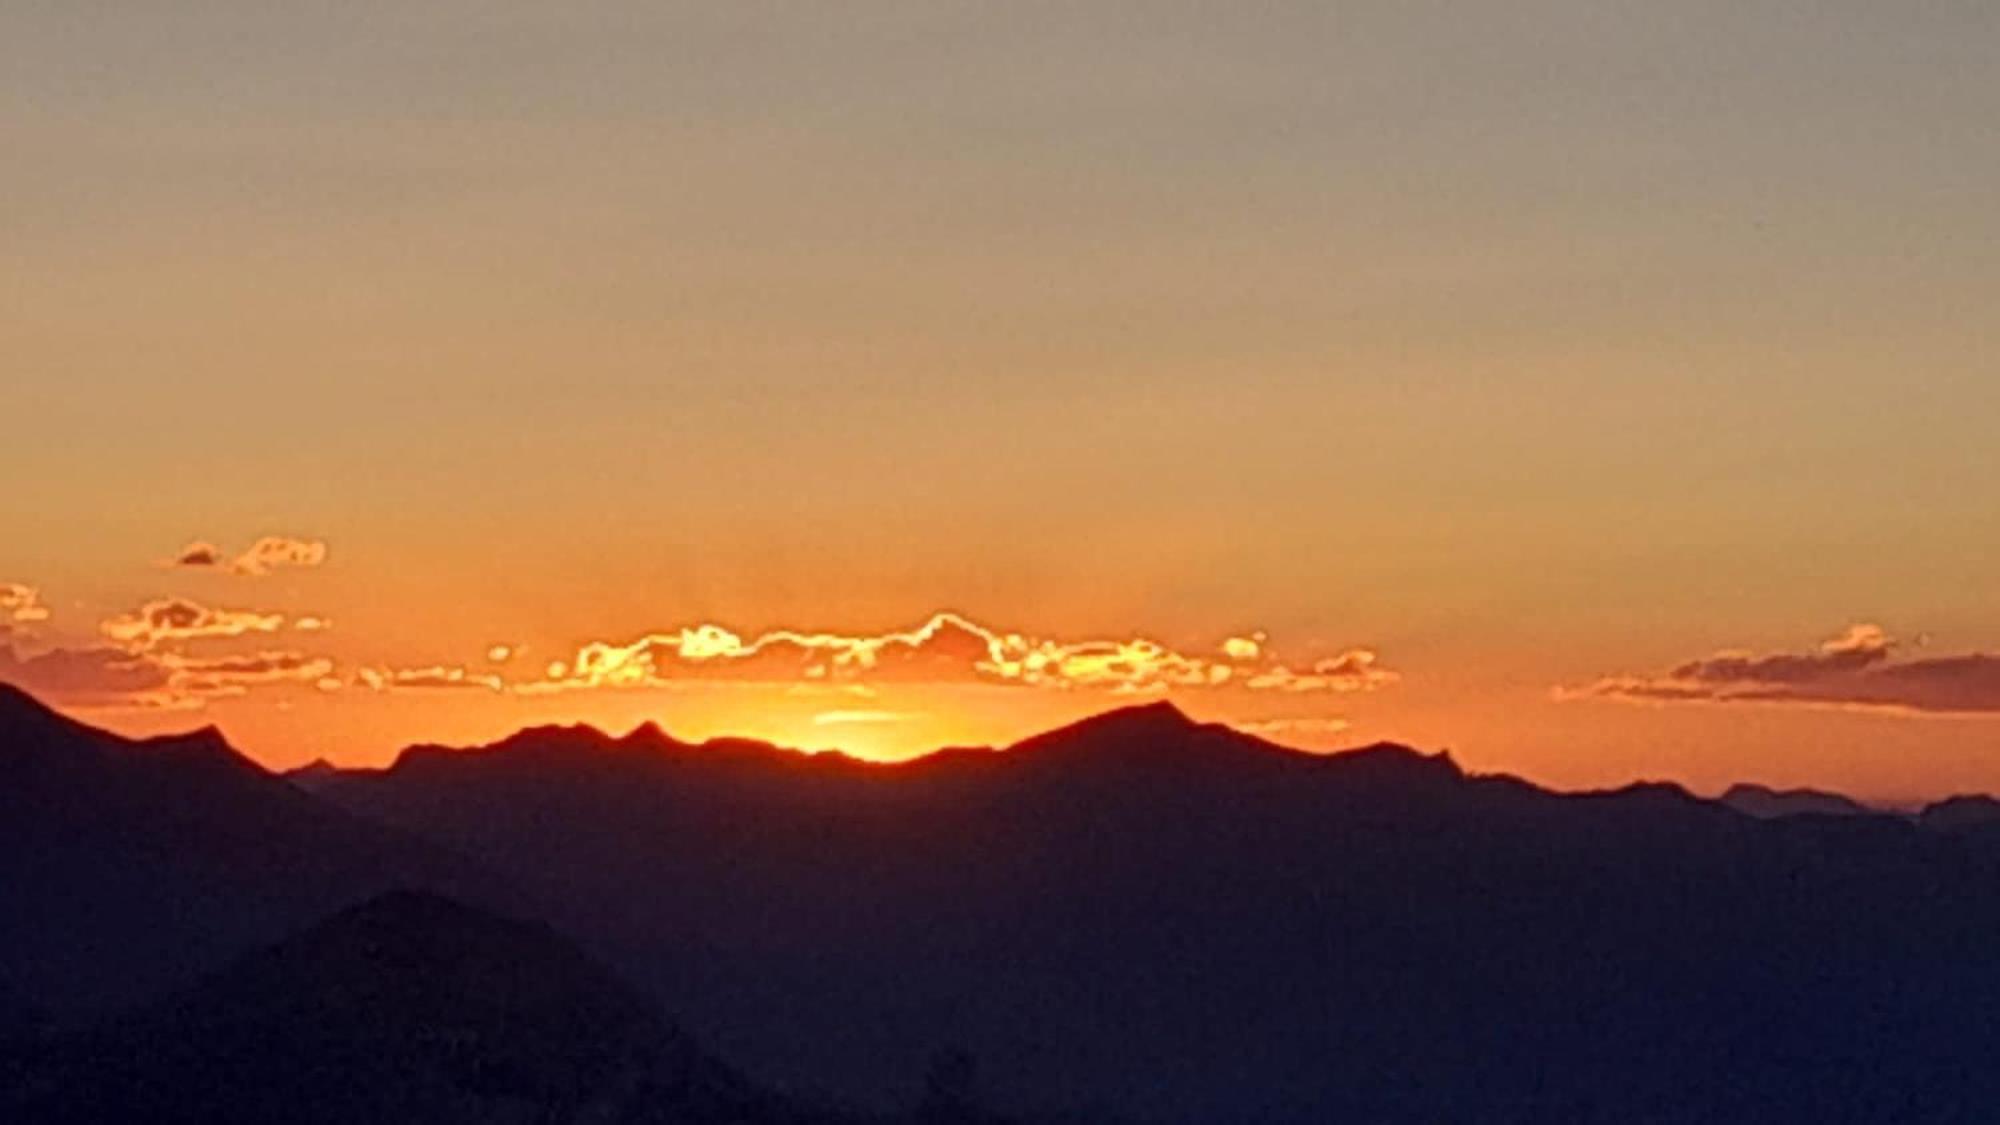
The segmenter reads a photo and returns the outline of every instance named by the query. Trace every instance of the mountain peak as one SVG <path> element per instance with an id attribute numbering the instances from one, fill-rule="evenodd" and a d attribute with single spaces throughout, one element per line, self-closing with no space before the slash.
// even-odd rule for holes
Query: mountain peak
<path id="1" fill-rule="evenodd" d="M 679 741 L 672 736 L 657 721 L 647 720 L 636 726 L 618 740 L 619 744 L 626 747 L 648 750 L 662 750 L 680 745 Z"/>
<path id="2" fill-rule="evenodd" d="M 1383 779 L 1398 778 L 1457 781 L 1465 779 L 1464 772 L 1447 750 L 1429 754 L 1399 743 L 1381 741 L 1329 755 L 1322 760 L 1331 768 Z"/>
<path id="3" fill-rule="evenodd" d="M 236 749 L 217 726 L 209 724 L 193 730 L 143 739 L 133 744 L 140 752 L 155 761 L 197 766 L 212 769 L 238 770 L 261 774 L 269 772 Z"/>
<path id="4" fill-rule="evenodd" d="M 1031 750 L 1070 744 L 1095 744 L 1182 737 L 1200 729 L 1200 725 L 1172 702 L 1160 701 L 1108 710 L 1016 743 L 1012 750 Z"/>

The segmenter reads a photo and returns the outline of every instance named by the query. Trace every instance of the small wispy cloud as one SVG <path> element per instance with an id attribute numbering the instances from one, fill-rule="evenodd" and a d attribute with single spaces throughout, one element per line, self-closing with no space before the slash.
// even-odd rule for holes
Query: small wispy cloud
<path id="1" fill-rule="evenodd" d="M 1350 730 L 1352 725 L 1349 721 L 1336 717 L 1312 717 L 1308 716 L 1270 719 L 1235 724 L 1237 728 L 1246 732 L 1272 738 L 1324 738 L 1342 734 Z"/>
<path id="2" fill-rule="evenodd" d="M 383 666 L 360 667 L 353 674 L 353 682 L 358 686 L 377 692 L 475 689 L 498 693 L 506 688 L 506 682 L 498 675 L 475 671 L 461 665 L 429 665 L 431 666 L 398 668 Z"/>
<path id="3" fill-rule="evenodd" d="M 150 649 L 167 642 L 183 642 L 200 639 L 238 637 L 253 633 L 275 633 L 285 626 L 287 618 L 281 613 L 242 609 L 212 608 L 185 598 L 165 598 L 152 601 L 134 610 L 107 619 L 99 626 L 104 636 L 132 649 Z"/>
<path id="4" fill-rule="evenodd" d="M 1609 676 L 1583 686 L 1558 688 L 1554 695 L 1563 700 L 1599 698 L 1641 703 L 1742 703 L 1836 707 L 1922 714 L 2000 715 L 2000 655 L 1978 652 L 1911 659 L 1898 658 L 1899 643 L 1878 625 L 1859 624 L 1805 652 L 1756 654 L 1733 650 L 1685 662 L 1661 674 Z"/>
<path id="5" fill-rule="evenodd" d="M 833 726 L 889 724 L 911 721 L 918 716 L 908 712 L 888 710 L 857 710 L 834 710 L 817 713 L 813 718 L 813 723 L 818 726 Z"/>
<path id="6" fill-rule="evenodd" d="M 282 568 L 314 568 L 324 564 L 329 554 L 325 541 L 277 536 L 268 536 L 259 539 L 247 549 L 232 556 L 207 541 L 191 541 L 163 565 L 174 568 L 212 569 L 249 577 L 262 577 Z"/>
<path id="7" fill-rule="evenodd" d="M 0 583 L 0 641 L 25 632 L 31 627 L 50 619 L 51 611 L 43 602 L 38 588 L 19 583 Z"/>

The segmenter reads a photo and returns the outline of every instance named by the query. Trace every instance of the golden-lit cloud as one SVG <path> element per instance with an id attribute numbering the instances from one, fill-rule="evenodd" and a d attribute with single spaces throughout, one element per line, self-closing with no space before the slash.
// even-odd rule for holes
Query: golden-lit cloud
<path id="1" fill-rule="evenodd" d="M 1351 729 L 1351 723 L 1344 719 L 1336 717 L 1299 716 L 1259 720 L 1233 724 L 1240 730 L 1265 737 L 1282 740 L 1288 738 L 1324 738 L 1342 734 Z"/>
<path id="2" fill-rule="evenodd" d="M 49 619 L 51 612 L 41 599 L 40 591 L 34 587 L 18 583 L 0 583 L 0 639 L 5 639 Z"/>
<path id="3" fill-rule="evenodd" d="M 90 707 L 105 706 L 192 708 L 214 698 L 241 696 L 262 685 L 311 684 L 336 672 L 330 657 L 294 651 L 270 651 L 195 656 L 188 647 L 274 634 L 288 627 L 283 613 L 211 607 L 183 598 L 163 598 L 102 621 L 99 629 L 106 643 L 62 643 L 24 650 L 25 637 L 0 635 L 0 678 L 65 704 Z M 46 617 L 32 591 L 23 596 L 16 587 L 1 587 L 7 599 L 6 617 L 24 611 L 24 620 Z M 290 626 L 310 633 L 327 627 L 323 618 L 303 617 Z"/>
<path id="4" fill-rule="evenodd" d="M 50 616 L 50 610 L 42 603 L 39 590 L 34 587 L 17 583 L 0 583 L 0 617 L 17 622 L 37 622 L 45 620 Z"/>
<path id="5" fill-rule="evenodd" d="M 1226 657 L 1233 661 L 1255 661 L 1261 656 L 1262 648 L 1266 638 L 1262 633 L 1247 637 L 1232 637 L 1225 639 L 1221 646 L 1221 650 Z"/>
<path id="6" fill-rule="evenodd" d="M 522 685 L 525 690 L 654 686 L 692 680 L 742 680 L 773 683 L 977 683 L 1065 690 L 1090 689 L 1126 694 L 1233 687 L 1251 691 L 1346 693 L 1374 690 L 1398 680 L 1369 649 L 1352 649 L 1298 668 L 1279 661 L 1262 633 L 1226 639 L 1215 658 L 1186 653 L 1146 637 L 1063 641 L 990 627 L 945 611 L 912 628 L 868 636 L 778 629 L 749 639 L 719 624 L 703 623 L 645 635 L 628 642 L 593 642 L 579 647 L 571 659 L 549 663 L 543 679 Z"/>
<path id="7" fill-rule="evenodd" d="M 1608 676 L 1586 686 L 1556 690 L 1559 699 L 1602 698 L 1648 703 L 1752 703 L 1853 708 L 1931 714 L 2000 715 L 2000 654 L 1974 653 L 1898 660 L 1898 642 L 1877 625 L 1856 625 L 1807 652 L 1758 655 L 1732 650 L 1681 664 L 1660 676 Z"/>
<path id="8" fill-rule="evenodd" d="M 262 577 L 282 568 L 313 568 L 325 564 L 329 549 L 323 541 L 276 536 L 268 536 L 259 539 L 246 550 L 232 557 L 213 544 L 205 541 L 190 542 L 165 564 L 169 567 L 224 570 L 241 576 Z"/>
<path id="9" fill-rule="evenodd" d="M 175 654 L 162 654 L 154 658 L 170 674 L 165 690 L 179 696 L 206 698 L 246 694 L 253 687 L 287 682 L 309 684 L 331 675 L 335 667 L 333 661 L 326 657 L 291 651 L 268 652 L 213 658 L 192 658 Z"/>
<path id="10" fill-rule="evenodd" d="M 182 598 L 165 598 L 149 602 L 137 609 L 105 620 L 100 627 L 105 636 L 131 649 L 145 650 L 170 642 L 274 633 L 285 627 L 285 615 L 252 610 L 213 608 Z"/>
<path id="11" fill-rule="evenodd" d="M 424 667 L 394 668 L 379 666 L 357 668 L 353 675 L 354 684 L 372 691 L 476 689 L 497 692 L 504 690 L 507 685 L 498 675 L 473 671 L 461 665 L 433 665 Z"/>
<path id="12" fill-rule="evenodd" d="M 908 712 L 876 709 L 856 709 L 852 710 L 833 710 L 817 713 L 811 721 L 817 726 L 842 726 L 896 723 L 911 721 L 918 716 Z"/>

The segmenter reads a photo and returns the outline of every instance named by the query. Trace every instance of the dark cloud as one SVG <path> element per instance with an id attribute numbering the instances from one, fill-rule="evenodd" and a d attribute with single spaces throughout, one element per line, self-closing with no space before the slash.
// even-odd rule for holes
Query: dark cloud
<path id="1" fill-rule="evenodd" d="M 312 568 L 322 565 L 329 554 L 324 541 L 277 536 L 268 536 L 258 540 L 242 553 L 231 558 L 217 546 L 205 541 L 190 542 L 164 564 L 169 567 L 200 569 L 227 569 L 230 573 L 253 577 L 261 577 L 281 568 Z"/>
<path id="2" fill-rule="evenodd" d="M 221 566 L 224 560 L 222 554 L 218 548 L 211 544 L 203 542 L 193 542 L 182 548 L 169 565 L 178 567 L 199 568 L 211 568 Z"/>
<path id="3" fill-rule="evenodd" d="M 334 663 L 326 657 L 297 652 L 268 652 L 212 658 L 195 658 L 176 653 L 139 651 L 114 646 L 58 647 L 25 656 L 13 647 L 0 646 L 0 681 L 13 683 L 32 693 L 70 706 L 198 707 L 208 699 L 242 695 L 259 686 L 286 683 L 314 683 L 333 673 Z"/>
<path id="4" fill-rule="evenodd" d="M 1681 664 L 1664 675 L 1607 677 L 1582 688 L 1559 690 L 1562 698 L 1606 698 L 1655 703 L 1752 703 L 1848 707 L 1932 714 L 2000 715 L 2000 655 L 1973 653 L 1903 660 L 1896 657 L 1896 642 L 1877 626 L 1860 625 L 1806 653 L 1760 655 L 1726 653 Z"/>
<path id="5" fill-rule="evenodd" d="M 63 703 L 84 706 L 165 702 L 172 673 L 150 656 L 113 647 L 58 648 L 25 657 L 10 646 L 0 646 L 0 681 L 11 683 L 33 694 Z"/>

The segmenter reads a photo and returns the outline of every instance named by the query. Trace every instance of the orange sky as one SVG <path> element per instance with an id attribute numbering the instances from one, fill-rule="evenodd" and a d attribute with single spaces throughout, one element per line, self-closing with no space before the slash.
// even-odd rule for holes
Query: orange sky
<path id="1" fill-rule="evenodd" d="M 1752 10 L 1716 2 L 1617 10 L 1564 0 L 1450 14 L 1420 5 L 1118 3 L 1008 11 L 984 5 L 863 3 L 820 11 L 607 1 L 569 6 L 351 4 L 313 13 L 225 3 L 120 13 L 56 4 L 12 20 L 0 51 L 0 138 L 10 156 L 0 240 L 0 673 L 123 730 L 216 721 L 264 761 L 383 760 L 405 741 L 488 739 L 526 722 L 578 719 L 904 755 L 939 742 L 998 742 L 1087 711 L 1154 695 L 1312 747 L 1395 737 L 1565 786 L 1670 776 L 1707 789 L 1741 778 L 1907 798 L 2000 784 L 2000 619 L 1995 350 L 2000 15 L 1988 4 Z M 920 628 L 946 610 L 973 626 L 869 668 L 854 643 Z M 678 637 L 707 625 L 750 644 L 788 629 L 824 640 L 690 660 Z M 1143 639 L 1158 647 L 1108 670 L 1097 656 Z M 163 566 L 193 543 L 214 545 L 210 566 Z"/>

